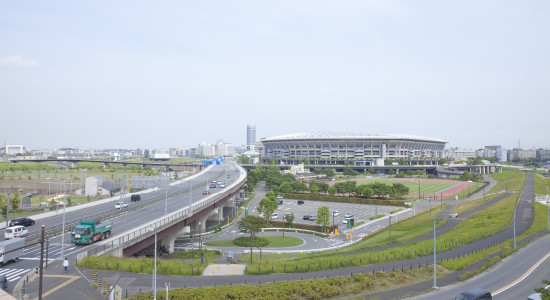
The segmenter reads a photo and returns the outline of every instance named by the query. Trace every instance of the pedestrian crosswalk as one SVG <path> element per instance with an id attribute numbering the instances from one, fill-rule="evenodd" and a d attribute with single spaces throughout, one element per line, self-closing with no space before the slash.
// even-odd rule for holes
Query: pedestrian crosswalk
<path id="1" fill-rule="evenodd" d="M 17 280 L 31 271 L 31 269 L 25 269 L 11 268 L 7 268 L 3 267 L 5 268 L 0 268 L 0 275 L 6 275 L 8 282 Z"/>

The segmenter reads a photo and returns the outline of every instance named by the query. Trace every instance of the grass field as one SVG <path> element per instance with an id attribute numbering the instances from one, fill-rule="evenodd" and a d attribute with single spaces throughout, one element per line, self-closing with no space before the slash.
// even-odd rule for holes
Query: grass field
<path id="1" fill-rule="evenodd" d="M 437 193 L 454 186 L 458 183 L 448 182 L 426 182 L 425 180 L 421 180 L 420 185 L 420 194 L 428 194 Z M 365 181 L 361 181 L 357 183 L 358 185 L 375 183 L 375 181 L 391 185 L 396 183 L 400 183 L 408 187 L 411 194 L 418 193 L 419 184 L 418 183 L 418 179 L 407 179 L 406 181 L 390 180 L 379 180 L 371 181 L 373 180 Z"/>
<path id="2" fill-rule="evenodd" d="M 287 236 L 283 238 L 282 236 L 261 236 L 265 239 L 270 243 L 264 247 L 289 247 L 301 245 L 304 241 L 298 238 Z M 208 246 L 221 247 L 236 247 L 233 240 L 221 240 L 217 241 L 204 242 L 204 244 Z"/>

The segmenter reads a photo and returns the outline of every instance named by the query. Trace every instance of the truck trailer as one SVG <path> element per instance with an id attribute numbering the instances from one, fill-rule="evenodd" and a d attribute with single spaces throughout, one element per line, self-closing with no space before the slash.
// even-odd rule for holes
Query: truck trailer
<path id="1" fill-rule="evenodd" d="M 8 262 L 11 261 L 17 262 L 24 254 L 24 250 L 22 247 L 25 245 L 25 238 L 13 238 L 13 239 L 2 241 L 0 243 L 0 266 L 2 266 Z M 18 248 L 21 248 L 17 250 L 11 251 Z"/>
<path id="2" fill-rule="evenodd" d="M 112 223 L 111 221 L 106 221 L 102 223 L 94 221 L 80 221 L 80 224 L 74 227 L 71 233 L 71 242 L 78 245 L 85 244 L 91 244 L 97 241 L 107 239 L 111 235 Z"/>

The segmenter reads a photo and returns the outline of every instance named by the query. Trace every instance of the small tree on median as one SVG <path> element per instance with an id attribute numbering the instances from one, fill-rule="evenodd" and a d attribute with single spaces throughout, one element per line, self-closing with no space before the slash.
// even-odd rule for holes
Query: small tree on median
<path id="1" fill-rule="evenodd" d="M 238 226 L 240 230 L 246 232 L 250 233 L 250 263 L 252 263 L 253 246 L 253 242 L 255 235 L 256 232 L 260 232 L 262 228 L 264 225 L 264 221 L 262 218 L 253 216 L 251 215 L 247 215 L 239 221 L 239 225 Z"/>
<path id="2" fill-rule="evenodd" d="M 329 224 L 330 220 L 330 214 L 328 206 L 323 206 L 318 208 L 316 224 L 322 224 L 323 226 L 323 232 L 325 232 L 325 229 L 328 224 Z"/>

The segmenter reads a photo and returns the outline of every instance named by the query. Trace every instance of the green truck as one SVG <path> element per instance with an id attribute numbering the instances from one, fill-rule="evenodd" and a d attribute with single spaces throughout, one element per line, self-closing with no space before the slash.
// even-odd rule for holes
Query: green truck
<path id="1" fill-rule="evenodd" d="M 95 242 L 95 241 L 107 239 L 111 235 L 112 221 L 106 221 L 102 223 L 94 221 L 80 221 L 80 224 L 74 227 L 71 233 L 71 242 L 78 245 L 85 244 L 91 244 Z"/>

